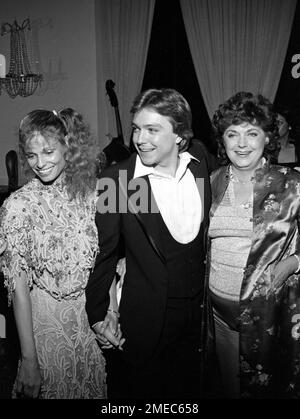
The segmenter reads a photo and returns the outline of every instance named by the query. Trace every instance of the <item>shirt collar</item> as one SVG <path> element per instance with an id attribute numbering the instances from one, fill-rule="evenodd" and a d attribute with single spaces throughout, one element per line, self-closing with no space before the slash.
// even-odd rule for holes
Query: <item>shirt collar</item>
<path id="1" fill-rule="evenodd" d="M 171 176 L 160 172 L 153 167 L 144 165 L 141 160 L 139 155 L 137 153 L 136 163 L 135 167 L 134 178 L 151 175 L 157 178 L 159 177 L 180 180 L 186 171 L 188 165 L 192 159 L 199 162 L 199 160 L 186 151 L 179 154 L 179 164 L 174 178 Z"/>

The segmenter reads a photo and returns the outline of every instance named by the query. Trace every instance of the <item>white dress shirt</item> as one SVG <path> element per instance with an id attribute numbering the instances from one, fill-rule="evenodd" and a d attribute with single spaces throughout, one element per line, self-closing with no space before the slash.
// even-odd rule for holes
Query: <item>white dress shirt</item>
<path id="1" fill-rule="evenodd" d="M 162 217 L 172 237 L 178 242 L 184 244 L 188 243 L 195 239 L 199 231 L 202 218 L 202 206 L 201 199 L 195 179 L 189 168 L 187 167 L 192 158 L 198 160 L 187 152 L 179 153 L 179 164 L 175 176 L 162 173 L 150 166 L 145 166 L 142 162 L 139 156 L 137 156 L 134 178 L 148 175 L 155 200 Z"/>

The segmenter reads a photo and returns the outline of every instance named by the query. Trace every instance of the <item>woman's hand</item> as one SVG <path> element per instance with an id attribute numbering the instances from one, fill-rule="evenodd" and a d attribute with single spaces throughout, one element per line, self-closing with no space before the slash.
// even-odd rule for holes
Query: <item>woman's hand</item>
<path id="1" fill-rule="evenodd" d="M 281 261 L 276 264 L 272 273 L 271 276 L 272 281 L 271 288 L 275 293 L 279 291 L 284 284 L 288 277 L 295 273 L 298 268 L 298 261 L 296 257 L 292 255 L 292 256 L 289 257 Z"/>
<path id="2" fill-rule="evenodd" d="M 35 358 L 30 359 L 22 358 L 20 368 L 18 374 L 16 388 L 17 396 L 20 398 L 37 398 L 40 392 L 42 381 L 39 367 L 37 359 Z"/>

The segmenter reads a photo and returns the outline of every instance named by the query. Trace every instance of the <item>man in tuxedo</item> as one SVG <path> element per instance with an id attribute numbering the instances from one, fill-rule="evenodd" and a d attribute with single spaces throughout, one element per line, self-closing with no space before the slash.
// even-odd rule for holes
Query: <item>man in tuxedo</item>
<path id="1" fill-rule="evenodd" d="M 104 346 L 112 348 L 104 351 L 107 362 L 108 398 L 162 398 L 169 399 L 200 398 L 202 394 L 201 381 L 201 360 L 202 312 L 204 299 L 205 255 L 206 232 L 211 197 L 207 165 L 200 147 L 192 143 L 192 119 L 189 105 L 183 96 L 173 89 L 150 89 L 137 96 L 132 107 L 133 142 L 137 152 L 128 159 L 110 167 L 104 171 L 100 180 L 100 192 L 97 208 L 96 221 L 98 229 L 100 251 L 86 288 L 86 308 L 90 324 Z M 126 260 L 126 270 L 119 310 L 110 303 L 109 290 L 113 281 L 119 254 L 120 242 L 123 242 Z M 125 342 L 121 346 L 117 331 L 114 337 L 111 333 L 113 316 L 118 317 Z M 115 187 L 111 189 L 111 181 Z M 115 191 L 113 198 L 111 190 Z M 106 205 L 112 199 L 113 203 Z"/>

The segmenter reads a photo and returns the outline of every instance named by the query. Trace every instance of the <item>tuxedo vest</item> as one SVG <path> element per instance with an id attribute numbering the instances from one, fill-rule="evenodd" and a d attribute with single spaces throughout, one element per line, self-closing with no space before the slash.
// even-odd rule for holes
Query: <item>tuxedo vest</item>
<path id="1" fill-rule="evenodd" d="M 168 298 L 192 298 L 202 293 L 204 280 L 205 268 L 204 261 L 205 257 L 203 245 L 203 223 L 201 223 L 199 231 L 195 239 L 188 243 L 184 244 L 177 242 L 170 233 L 162 218 L 161 214 L 157 213 L 156 215 L 161 237 L 162 249 L 166 262 L 168 285 Z"/>

